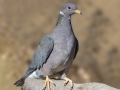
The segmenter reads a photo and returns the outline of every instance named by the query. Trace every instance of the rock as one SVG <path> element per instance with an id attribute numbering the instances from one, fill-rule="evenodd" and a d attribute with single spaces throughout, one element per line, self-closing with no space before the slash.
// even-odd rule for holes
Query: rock
<path id="1" fill-rule="evenodd" d="M 119 89 L 114 88 L 105 84 L 99 83 L 93 82 L 95 83 L 88 83 L 78 84 L 74 84 L 74 86 L 73 90 L 119 90 Z M 23 87 L 23 90 L 42 90 L 43 88 L 43 87 L 45 80 L 35 79 L 26 79 L 25 83 Z M 70 86 L 69 82 L 68 85 L 64 86 L 65 81 L 61 80 L 53 80 L 53 82 L 57 85 L 55 86 L 51 84 L 51 90 L 70 90 Z M 45 89 L 47 90 L 47 88 Z"/>

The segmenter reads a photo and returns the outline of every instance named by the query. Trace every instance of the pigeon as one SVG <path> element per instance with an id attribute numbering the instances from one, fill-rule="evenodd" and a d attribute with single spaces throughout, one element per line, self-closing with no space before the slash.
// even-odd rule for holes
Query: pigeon
<path id="1" fill-rule="evenodd" d="M 79 48 L 79 44 L 77 38 L 76 38 L 72 28 L 71 21 L 71 17 L 72 15 L 77 13 L 78 14 L 82 14 L 82 12 L 78 10 L 77 6 L 75 4 L 71 3 L 66 3 L 68 4 L 63 5 L 59 13 L 58 20 L 56 24 L 55 28 L 53 32 L 49 34 L 44 37 L 43 38 L 38 45 L 38 47 L 35 52 L 34 57 L 26 73 L 21 79 L 14 83 L 14 85 L 19 86 L 23 86 L 24 82 L 26 78 L 44 79 L 45 79 L 44 88 L 42 89 L 46 89 L 47 86 L 48 88 L 48 90 L 50 90 L 50 83 L 51 83 L 55 85 L 55 83 L 50 79 L 54 78 L 63 80 L 67 81 L 65 83 L 66 86 L 69 81 L 72 89 L 74 85 L 71 79 L 67 78 L 67 74 L 70 67 L 77 54 Z"/>

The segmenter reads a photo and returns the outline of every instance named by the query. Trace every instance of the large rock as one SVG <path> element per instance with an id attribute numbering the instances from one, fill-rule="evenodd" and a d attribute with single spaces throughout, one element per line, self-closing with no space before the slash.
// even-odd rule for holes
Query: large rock
<path id="1" fill-rule="evenodd" d="M 75 84 L 73 90 L 118 90 L 120 89 L 116 89 L 105 84 L 99 83 L 86 83 L 82 84 Z M 44 81 L 45 80 L 33 79 L 26 79 L 25 83 L 23 87 L 23 90 L 42 90 L 43 89 Z M 51 90 L 70 90 L 70 84 L 69 84 L 66 86 L 64 86 L 65 81 L 61 80 L 53 80 L 54 83 L 55 81 L 56 86 L 55 86 L 51 84 Z"/>

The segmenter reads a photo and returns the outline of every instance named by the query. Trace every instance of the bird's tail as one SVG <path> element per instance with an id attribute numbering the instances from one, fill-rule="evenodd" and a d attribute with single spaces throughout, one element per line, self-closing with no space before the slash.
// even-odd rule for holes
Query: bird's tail
<path id="1" fill-rule="evenodd" d="M 23 86 L 24 82 L 27 77 L 27 75 L 24 76 L 20 79 L 14 83 L 14 85 L 19 86 Z"/>

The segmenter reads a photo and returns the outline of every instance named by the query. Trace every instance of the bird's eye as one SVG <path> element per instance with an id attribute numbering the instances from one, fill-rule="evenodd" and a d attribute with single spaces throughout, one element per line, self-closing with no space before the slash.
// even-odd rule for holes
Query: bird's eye
<path id="1" fill-rule="evenodd" d="M 71 7 L 67 7 L 68 10 L 71 10 Z"/>

